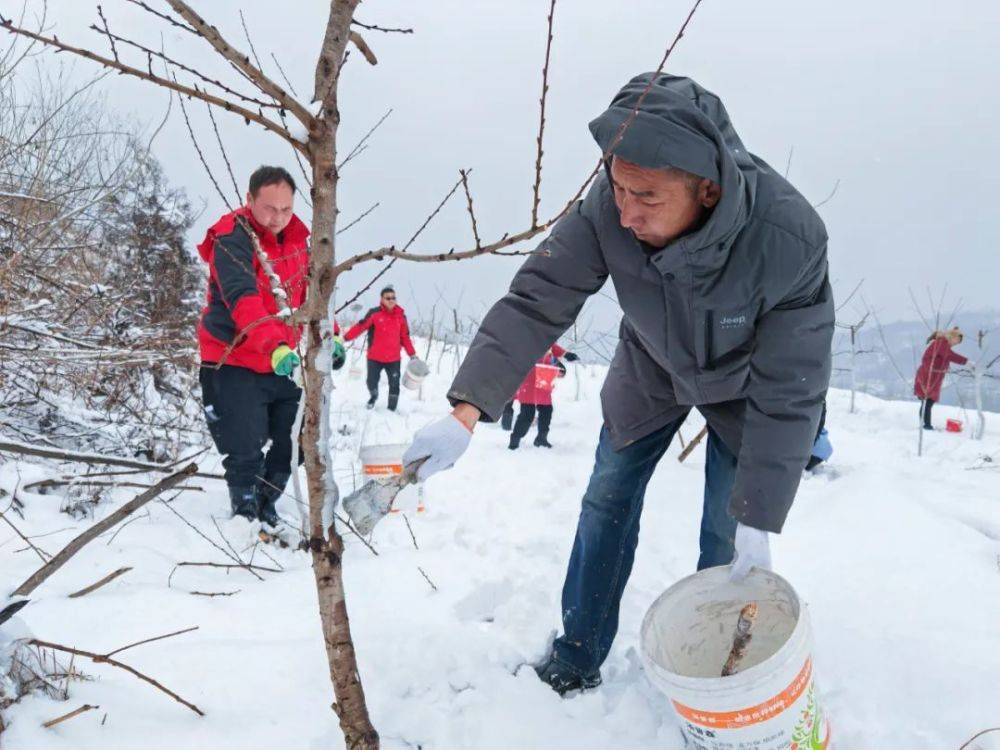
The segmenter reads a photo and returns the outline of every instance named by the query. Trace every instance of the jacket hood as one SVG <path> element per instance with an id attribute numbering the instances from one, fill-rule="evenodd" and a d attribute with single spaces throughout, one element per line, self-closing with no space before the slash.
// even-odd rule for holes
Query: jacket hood
<path id="1" fill-rule="evenodd" d="M 229 234 L 234 230 L 238 216 L 245 218 L 260 237 L 273 238 L 273 234 L 266 228 L 257 223 L 250 211 L 245 205 L 234 211 L 224 215 L 207 230 L 205 237 L 198 247 L 199 254 L 204 261 L 210 261 L 212 251 L 215 238 Z M 282 233 L 285 242 L 305 242 L 310 234 L 308 227 L 293 213 L 291 220 Z"/>
<path id="2" fill-rule="evenodd" d="M 645 168 L 675 167 L 709 179 L 720 185 L 722 196 L 705 225 L 692 234 L 680 239 L 688 250 L 707 249 L 711 244 L 721 245 L 716 250 L 725 253 L 731 240 L 746 223 L 753 207 L 758 167 L 734 129 L 725 108 L 719 98 L 688 78 L 664 74 L 645 73 L 635 77 L 617 93 L 607 110 L 589 124 L 590 130 L 603 153 L 616 156 Z M 627 122 L 628 126 L 619 139 L 619 132 Z M 638 104 L 640 110 L 629 123 Z"/>

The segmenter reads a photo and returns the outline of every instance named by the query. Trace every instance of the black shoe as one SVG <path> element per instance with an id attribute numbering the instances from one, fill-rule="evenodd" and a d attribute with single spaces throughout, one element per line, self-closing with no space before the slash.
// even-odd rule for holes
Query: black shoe
<path id="1" fill-rule="evenodd" d="M 587 690 L 598 687 L 601 683 L 602 679 L 599 671 L 586 675 L 582 675 L 567 665 L 557 660 L 554 655 L 550 655 L 544 663 L 534 666 L 536 673 L 541 681 L 548 685 L 561 696 L 565 696 L 568 692 Z"/>
<path id="2" fill-rule="evenodd" d="M 276 527 L 282 522 L 275 509 L 277 501 L 283 492 L 290 475 L 278 475 L 258 484 L 257 489 L 258 502 L 257 519 L 272 527 Z"/>
<path id="3" fill-rule="evenodd" d="M 510 437 L 508 447 L 511 450 L 515 450 L 519 448 L 520 438 L 512 434 Z"/>
<path id="4" fill-rule="evenodd" d="M 252 521 L 256 519 L 258 514 L 258 500 L 257 493 L 254 487 L 229 487 L 232 515 L 233 517 L 240 516 Z"/>
<path id="5" fill-rule="evenodd" d="M 533 442 L 534 446 L 539 447 L 552 448 L 553 446 L 547 441 L 547 436 L 537 435 Z"/>
<path id="6" fill-rule="evenodd" d="M 366 405 L 366 409 L 370 410 L 374 410 L 375 403 L 373 400 L 369 400 Z"/>
<path id="7" fill-rule="evenodd" d="M 935 431 L 934 430 L 933 426 L 929 425 L 924 425 L 923 428 L 924 430 L 933 431 Z"/>

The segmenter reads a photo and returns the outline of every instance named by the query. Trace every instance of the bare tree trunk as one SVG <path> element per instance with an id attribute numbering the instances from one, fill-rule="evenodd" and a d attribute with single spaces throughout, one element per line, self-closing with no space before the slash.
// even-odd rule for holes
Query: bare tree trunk
<path id="1" fill-rule="evenodd" d="M 308 341 L 304 361 L 304 400 L 303 442 L 309 501 L 310 547 L 317 590 L 322 631 L 335 695 L 333 707 L 338 716 L 347 748 L 354 750 L 377 750 L 380 739 L 370 720 L 351 635 L 342 576 L 343 541 L 332 521 L 327 529 L 323 528 L 323 507 L 336 505 L 338 497 L 330 452 L 330 346 L 336 281 L 334 240 L 337 215 L 336 137 L 340 119 L 337 102 L 337 79 L 346 46 L 351 19 L 358 0 L 338 0 L 331 5 L 330 17 L 316 78 L 315 99 L 322 101 L 322 118 L 316 118 L 308 137 L 313 173 L 313 212 L 306 335 Z"/>

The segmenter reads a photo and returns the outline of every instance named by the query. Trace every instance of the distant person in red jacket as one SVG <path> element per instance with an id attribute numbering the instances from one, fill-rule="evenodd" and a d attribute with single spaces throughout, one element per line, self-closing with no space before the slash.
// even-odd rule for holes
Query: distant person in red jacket
<path id="1" fill-rule="evenodd" d="M 921 401 L 921 412 L 923 419 L 923 429 L 933 430 L 931 419 L 931 410 L 934 403 L 940 400 L 940 392 L 943 381 L 951 363 L 962 365 L 967 363 L 967 358 L 956 353 L 951 349 L 961 343 L 964 337 L 957 326 L 947 331 L 935 331 L 927 340 L 928 344 L 915 378 L 914 393 Z"/>
<path id="2" fill-rule="evenodd" d="M 528 374 L 512 400 L 505 407 L 502 421 L 509 425 L 513 415 L 513 400 L 517 400 L 521 405 L 517 419 L 514 423 L 508 446 L 512 451 L 516 449 L 529 430 L 537 411 L 538 419 L 537 434 L 533 444 L 537 447 L 554 447 L 547 441 L 553 413 L 552 396 L 552 388 L 540 387 L 537 371 L 533 368 Z M 560 371 L 557 377 L 564 377 L 566 370 L 565 365 L 560 361 L 560 357 L 565 357 L 569 361 L 575 361 L 578 357 L 555 343 L 538 361 L 535 365 L 557 367 Z"/>
<path id="3" fill-rule="evenodd" d="M 280 167 L 262 166 L 251 175 L 245 206 L 225 215 L 210 227 L 197 250 L 209 266 L 207 300 L 198 325 L 201 360 L 200 378 L 206 419 L 213 440 L 222 456 L 233 514 L 275 525 L 280 521 L 274 507 L 291 474 L 292 431 L 301 392 L 291 377 L 300 360 L 295 351 L 300 339 L 301 327 L 286 324 L 286 316 L 304 302 L 309 259 L 307 226 L 292 212 L 296 184 L 288 172 Z M 282 293 L 276 296 L 250 235 L 256 235 L 264 256 L 279 280 Z"/>
<path id="4" fill-rule="evenodd" d="M 387 285 L 380 293 L 380 306 L 370 309 L 362 319 L 348 330 L 345 339 L 351 341 L 367 330 L 367 377 L 366 382 L 370 395 L 367 408 L 373 408 L 378 397 L 379 382 L 382 371 L 386 372 L 389 385 L 388 408 L 393 411 L 397 408 L 400 390 L 401 358 L 400 350 L 404 349 L 411 358 L 416 358 L 416 353 L 409 334 L 408 324 L 403 308 L 397 304 L 395 289 Z"/>

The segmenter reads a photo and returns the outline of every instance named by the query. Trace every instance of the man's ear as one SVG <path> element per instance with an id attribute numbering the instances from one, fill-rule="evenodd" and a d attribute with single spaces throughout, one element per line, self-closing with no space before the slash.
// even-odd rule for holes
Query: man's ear
<path id="1" fill-rule="evenodd" d="M 252 202 L 252 197 L 250 192 L 247 192 L 246 197 L 246 206 L 250 206 Z"/>
<path id="2" fill-rule="evenodd" d="M 712 208 L 717 204 L 721 197 L 721 187 L 707 178 L 703 178 L 698 185 L 698 202 L 706 208 Z"/>

